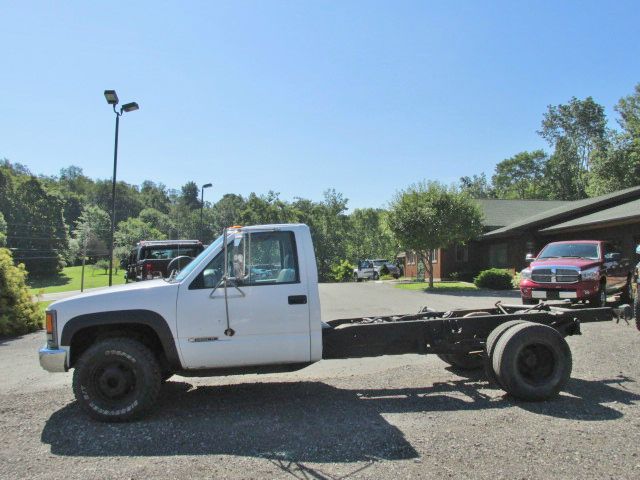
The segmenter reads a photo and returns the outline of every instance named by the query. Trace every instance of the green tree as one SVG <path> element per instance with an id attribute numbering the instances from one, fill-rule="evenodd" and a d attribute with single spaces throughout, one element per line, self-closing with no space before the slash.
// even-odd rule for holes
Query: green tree
<path id="1" fill-rule="evenodd" d="M 433 253 L 436 249 L 466 242 L 480 235 L 482 231 L 482 214 L 479 208 L 467 194 L 460 192 L 456 187 L 448 187 L 436 182 L 423 182 L 411 186 L 405 190 L 397 193 L 392 200 L 388 219 L 390 228 L 403 248 L 415 251 L 429 276 L 429 287 L 433 288 Z"/>
<path id="2" fill-rule="evenodd" d="M 5 160 L 0 165 L 0 210 L 7 223 L 6 245 L 12 250 L 16 260 L 24 263 L 28 271 L 35 276 L 51 274 L 60 271 L 64 265 L 64 255 L 68 248 L 68 235 L 63 216 L 63 202 L 58 193 L 46 190 L 44 182 L 33 176 L 23 167 L 16 167 Z"/>
<path id="3" fill-rule="evenodd" d="M 199 209 L 201 205 L 199 198 L 199 194 L 200 192 L 196 183 L 192 181 L 189 181 L 181 187 L 181 193 L 178 201 L 182 205 L 192 210 L 195 209 Z"/>
<path id="4" fill-rule="evenodd" d="M 137 217 L 144 206 L 136 186 L 130 185 L 124 182 L 117 182 L 116 187 L 116 225 L 122 221 L 133 217 Z M 112 184 L 111 180 L 97 180 L 92 195 L 88 202 L 96 205 L 111 215 L 112 201 Z"/>
<path id="5" fill-rule="evenodd" d="M 166 186 L 161 183 L 157 184 L 150 180 L 146 180 L 141 184 L 140 195 L 143 204 L 145 208 L 151 208 L 166 214 L 169 213 L 171 203 Z"/>
<path id="6" fill-rule="evenodd" d="M 140 240 L 159 240 L 166 239 L 166 236 L 161 232 L 152 226 L 144 222 L 138 218 L 130 218 L 130 219 L 120 222 L 117 227 L 114 238 L 114 242 L 117 247 L 123 247 L 126 251 L 136 245 Z"/>
<path id="7" fill-rule="evenodd" d="M 466 176 L 461 177 L 459 183 L 459 187 L 461 191 L 468 193 L 470 197 L 478 199 L 495 198 L 496 195 L 492 184 L 487 178 L 486 173 L 481 173 L 480 175 Z"/>
<path id="8" fill-rule="evenodd" d="M 6 240 L 7 224 L 1 211 L 0 213 L 0 247 L 4 247 L 6 244 Z"/>
<path id="9" fill-rule="evenodd" d="M 37 330 L 40 326 L 40 314 L 36 303 L 32 301 L 30 292 L 26 284 L 27 273 L 23 264 L 15 265 L 10 250 L 0 247 L 0 335 L 19 335 Z"/>
<path id="10" fill-rule="evenodd" d="M 111 220 L 109 214 L 97 206 L 93 205 L 88 205 L 83 210 L 77 222 L 73 236 L 77 243 L 77 248 L 80 255 L 84 253 L 92 259 L 101 256 L 108 254 L 108 246 L 110 241 L 111 225 Z"/>
<path id="11" fill-rule="evenodd" d="M 572 97 L 568 103 L 555 106 L 549 105 L 543 119 L 541 129 L 538 133 L 554 148 L 562 138 L 566 141 L 565 147 L 575 150 L 580 163 L 580 167 L 584 170 L 589 170 L 591 153 L 596 149 L 605 147 L 607 142 L 607 122 L 603 106 L 595 102 L 591 96 L 583 100 Z"/>
<path id="12" fill-rule="evenodd" d="M 140 212 L 139 219 L 163 233 L 166 237 L 171 237 L 176 230 L 175 223 L 170 216 L 154 208 L 145 208 Z"/>
<path id="13" fill-rule="evenodd" d="M 586 197 L 586 180 L 587 172 L 583 170 L 580 164 L 580 160 L 575 149 L 567 139 L 561 139 L 557 142 L 555 150 L 545 165 L 544 182 L 544 187 L 547 198 L 558 200 L 574 200 L 581 199 Z"/>
<path id="14" fill-rule="evenodd" d="M 607 193 L 623 188 L 640 185 L 640 84 L 636 84 L 634 93 L 621 99 L 615 108 L 619 116 L 618 122 L 622 130 L 613 136 L 611 147 L 606 151 L 598 152 L 592 159 L 592 170 L 589 179 L 588 193 L 593 196 Z"/>
<path id="15" fill-rule="evenodd" d="M 542 194 L 545 164 L 547 160 L 547 156 L 544 151 L 540 150 L 529 152 L 521 152 L 510 158 L 504 160 L 497 164 L 495 168 L 495 173 L 492 178 L 492 182 L 495 189 L 496 197 L 503 199 L 534 199 L 541 198 Z"/>
<path id="16" fill-rule="evenodd" d="M 603 107 L 595 102 L 591 96 L 583 100 L 572 97 L 568 103 L 555 106 L 549 105 L 547 111 L 544 115 L 541 128 L 538 132 L 549 144 L 554 150 L 546 176 L 564 173 L 560 178 L 556 177 L 547 185 L 549 198 L 566 200 L 586 197 L 589 172 L 592 166 L 592 160 L 596 152 L 603 152 L 608 148 L 609 133 L 607 129 L 607 122 Z"/>
<path id="17" fill-rule="evenodd" d="M 383 209 L 364 208 L 362 209 L 355 209 L 348 217 L 348 229 L 346 249 L 347 257 L 352 261 L 368 258 L 384 258 L 393 260 L 398 252 L 395 240 L 386 222 L 386 213 Z"/>

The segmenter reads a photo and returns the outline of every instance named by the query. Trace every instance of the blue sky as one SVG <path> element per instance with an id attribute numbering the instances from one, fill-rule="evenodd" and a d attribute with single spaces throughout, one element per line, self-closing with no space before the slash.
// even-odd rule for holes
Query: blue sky
<path id="1" fill-rule="evenodd" d="M 384 206 L 397 190 L 423 178 L 455 183 L 460 176 L 492 171 L 496 163 L 520 151 L 546 146 L 536 133 L 547 105 L 590 96 L 606 107 L 611 125 L 615 126 L 613 106 L 640 81 L 640 5 L 637 1 L 587 2 L 335 1 L 127 2 L 0 2 L 1 75 L 0 156 L 27 165 L 34 173 L 57 174 L 61 167 L 78 164 L 92 178 L 111 178 L 114 117 L 103 97 L 103 89 L 116 89 L 122 102 L 137 101 L 142 109 L 122 117 L 118 179 L 137 184 L 148 178 L 176 189 L 188 180 L 215 185 L 206 195 L 212 202 L 224 193 L 280 192 L 282 198 L 321 198 L 323 190 L 333 187 L 350 199 L 350 207 Z"/>

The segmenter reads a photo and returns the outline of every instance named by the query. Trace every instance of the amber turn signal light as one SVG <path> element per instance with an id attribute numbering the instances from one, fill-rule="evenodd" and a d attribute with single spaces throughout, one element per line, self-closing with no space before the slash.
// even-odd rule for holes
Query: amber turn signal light
<path id="1" fill-rule="evenodd" d="M 53 332 L 53 312 L 48 311 L 45 313 L 46 319 L 46 333 L 48 334 L 52 334 Z"/>

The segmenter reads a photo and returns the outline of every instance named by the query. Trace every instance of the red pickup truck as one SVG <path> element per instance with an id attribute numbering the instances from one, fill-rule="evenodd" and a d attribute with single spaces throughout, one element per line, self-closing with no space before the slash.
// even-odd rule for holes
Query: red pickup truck
<path id="1" fill-rule="evenodd" d="M 597 306 L 605 306 L 608 295 L 620 293 L 624 303 L 631 303 L 633 299 L 633 265 L 631 259 L 624 258 L 620 250 L 610 242 L 591 240 L 567 241 L 550 243 L 543 248 L 536 258 L 529 254 L 526 259 L 531 264 L 521 272 L 520 290 L 523 304 L 536 304 L 541 300 L 568 299 L 575 301 L 587 301 Z"/>

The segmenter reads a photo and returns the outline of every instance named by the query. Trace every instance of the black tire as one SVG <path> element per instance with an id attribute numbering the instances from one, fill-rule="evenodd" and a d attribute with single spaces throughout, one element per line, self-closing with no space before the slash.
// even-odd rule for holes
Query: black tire
<path id="1" fill-rule="evenodd" d="M 354 275 L 354 280 L 357 282 L 361 282 L 361 280 L 356 272 Z"/>
<path id="2" fill-rule="evenodd" d="M 623 304 L 631 304 L 634 302 L 633 287 L 633 281 L 631 277 L 629 277 L 625 286 L 620 295 L 620 299 Z"/>
<path id="3" fill-rule="evenodd" d="M 570 377 L 572 368 L 572 355 L 569 347 L 562 335 L 549 326 L 529 322 L 525 322 L 508 329 L 497 342 L 493 354 L 493 369 L 496 373 L 502 387 L 510 394 L 519 399 L 527 401 L 537 401 L 544 400 L 554 397 L 566 384 Z"/>
<path id="4" fill-rule="evenodd" d="M 603 281 L 600 284 L 599 291 L 597 296 L 592 298 L 591 300 L 591 304 L 595 307 L 605 307 L 606 305 L 607 296 L 606 291 L 606 283 L 607 282 Z"/>
<path id="5" fill-rule="evenodd" d="M 523 320 L 510 320 L 494 328 L 487 338 L 485 346 L 485 350 L 486 354 L 484 358 L 484 367 L 487 378 L 490 382 L 499 387 L 503 388 L 497 375 L 493 368 L 493 355 L 497 341 L 502 337 L 505 332 L 516 325 L 524 323 L 526 322 Z"/>
<path id="6" fill-rule="evenodd" d="M 161 374 L 159 365 L 153 353 L 146 347 L 137 341 L 126 338 L 108 338 L 94 344 L 83 353 L 76 363 L 73 378 L 73 389 L 76 399 L 83 410 L 96 420 L 108 422 L 122 422 L 135 420 L 146 414 L 154 405 L 161 385 Z"/>
<path id="7" fill-rule="evenodd" d="M 379 274 L 376 272 L 374 272 L 372 277 L 374 281 L 379 279 Z"/>
<path id="8" fill-rule="evenodd" d="M 481 354 L 461 353 L 455 353 L 453 354 L 437 354 L 438 358 L 439 358 L 453 367 L 462 370 L 476 370 L 483 367 L 483 358 Z"/>
<path id="9" fill-rule="evenodd" d="M 539 301 L 538 299 L 528 298 L 522 298 L 522 304 L 525 305 L 536 305 L 540 302 Z"/>

